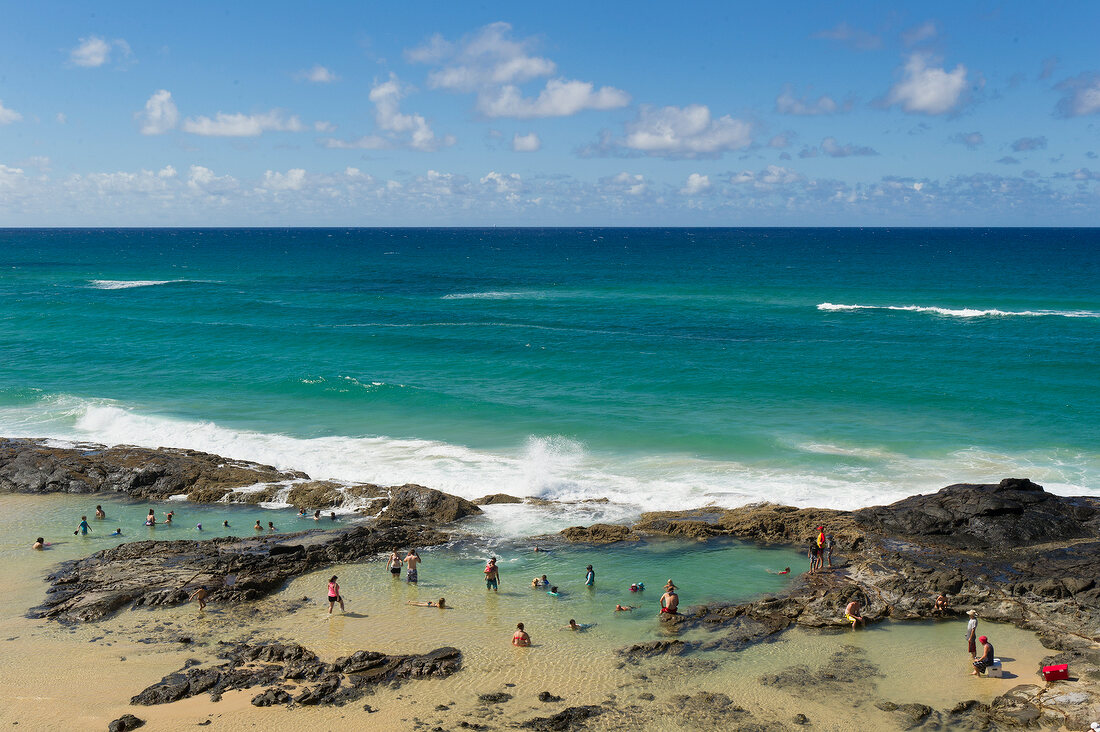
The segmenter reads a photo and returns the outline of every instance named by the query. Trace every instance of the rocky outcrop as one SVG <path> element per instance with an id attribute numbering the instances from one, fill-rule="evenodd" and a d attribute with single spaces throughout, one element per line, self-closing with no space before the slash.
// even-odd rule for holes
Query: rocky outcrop
<path id="1" fill-rule="evenodd" d="M 218 655 L 226 662 L 212 667 L 186 667 L 165 677 L 133 697 L 130 704 L 147 706 L 174 702 L 201 694 L 208 694 L 216 701 L 226 691 L 259 688 L 266 690 L 252 698 L 254 706 L 288 705 L 342 705 L 360 698 L 378 684 L 397 684 L 411 679 L 440 678 L 453 674 L 461 668 L 461 651 L 447 646 L 421 655 L 393 656 L 371 651 L 360 651 L 331 663 L 322 662 L 314 653 L 299 645 L 271 643 L 233 645 Z"/>
<path id="2" fill-rule="evenodd" d="M 484 496 L 473 501 L 477 505 L 512 504 L 519 504 L 524 502 L 524 499 L 504 493 L 497 493 Z"/>
<path id="3" fill-rule="evenodd" d="M 281 471 L 273 467 L 245 461 L 233 460 L 193 450 L 166 448 L 151 449 L 128 446 L 105 447 L 86 443 L 75 447 L 53 447 L 47 440 L 0 438 L 0 492 L 44 493 L 49 492 L 81 493 L 120 492 L 135 498 L 164 500 L 171 496 L 185 494 L 195 502 L 213 502 L 219 500 L 234 489 L 264 483 L 275 483 L 307 478 L 304 473 Z"/>
<path id="4" fill-rule="evenodd" d="M 448 535 L 419 525 L 392 522 L 382 527 L 361 526 L 331 531 L 316 530 L 292 534 L 244 538 L 220 538 L 204 541 L 147 541 L 124 544 L 63 565 L 47 578 L 50 584 L 44 604 L 31 610 L 28 616 L 74 622 L 96 621 L 127 607 L 170 605 L 185 603 L 190 592 L 205 585 L 210 592 L 207 602 L 238 602 L 258 599 L 280 589 L 289 579 L 328 565 L 363 560 L 398 547 L 422 547 L 446 542 Z"/>
<path id="5" fill-rule="evenodd" d="M 413 484 L 407 484 L 399 487 L 391 488 L 389 504 L 382 516 L 386 519 L 402 521 L 428 521 L 434 523 L 448 523 L 464 517 L 482 513 L 480 508 L 468 500 L 432 489 Z"/>
<path id="6" fill-rule="evenodd" d="M 135 730 L 145 725 L 145 721 L 131 714 L 126 714 L 109 723 L 108 732 L 128 732 L 131 730 Z"/>
<path id="7" fill-rule="evenodd" d="M 577 526 L 564 529 L 559 533 L 568 541 L 582 543 L 603 544 L 614 543 L 627 540 L 635 540 L 640 538 L 631 531 L 630 527 L 625 525 L 596 523 L 588 527 Z"/>
<path id="8" fill-rule="evenodd" d="M 1070 498 L 1049 494 L 1040 486 L 1026 479 L 1006 479 L 997 484 L 955 484 L 942 489 L 934 494 L 913 496 L 889 505 L 861 509 L 852 514 L 860 528 L 886 536 L 908 538 L 924 543 L 967 549 L 988 549 L 1007 550 L 1019 547 L 1100 536 L 1100 500 L 1084 497 Z"/>

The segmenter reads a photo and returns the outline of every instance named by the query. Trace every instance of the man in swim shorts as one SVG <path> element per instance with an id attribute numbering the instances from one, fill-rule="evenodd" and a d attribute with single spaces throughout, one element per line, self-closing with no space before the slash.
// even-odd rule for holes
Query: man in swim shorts
<path id="1" fill-rule="evenodd" d="M 199 610 L 202 611 L 206 605 L 205 599 L 209 594 L 205 586 L 202 586 L 193 592 L 189 597 L 190 600 L 197 600 L 199 605 Z"/>
<path id="2" fill-rule="evenodd" d="M 665 593 L 660 599 L 661 608 L 659 612 L 662 614 L 677 614 L 679 598 L 674 588 Z"/>
<path id="3" fill-rule="evenodd" d="M 422 561 L 415 549 L 410 549 L 403 562 L 407 565 L 407 573 L 406 578 L 409 583 L 418 583 L 418 563 Z"/>
<path id="4" fill-rule="evenodd" d="M 499 576 L 499 571 L 497 565 L 497 561 L 496 557 L 491 557 L 484 570 L 487 588 L 498 592 Z"/>
<path id="5" fill-rule="evenodd" d="M 865 624 L 864 618 L 860 615 L 861 607 L 860 603 L 854 599 L 846 605 L 845 616 L 846 620 L 851 622 L 853 630 L 858 622 L 861 624 Z"/>

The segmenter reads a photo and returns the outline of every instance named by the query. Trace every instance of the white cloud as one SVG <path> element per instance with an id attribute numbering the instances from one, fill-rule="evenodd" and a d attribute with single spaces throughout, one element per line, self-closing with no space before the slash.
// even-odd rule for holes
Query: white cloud
<path id="1" fill-rule="evenodd" d="M 684 186 L 680 191 L 683 195 L 699 195 L 707 192 L 713 187 L 708 175 L 693 173 L 688 177 Z"/>
<path id="2" fill-rule="evenodd" d="M 77 46 L 70 51 L 69 58 L 74 65 L 87 68 L 93 68 L 103 66 L 109 61 L 113 49 L 117 49 L 122 57 L 127 59 L 132 53 L 129 45 L 125 40 L 117 39 L 110 42 L 98 36 L 90 36 L 85 38 L 80 38 Z"/>
<path id="3" fill-rule="evenodd" d="M 236 179 L 231 176 L 217 176 L 211 169 L 197 165 L 191 165 L 187 185 L 190 190 L 197 193 L 214 194 L 225 193 L 236 189 L 238 185 Z"/>
<path id="4" fill-rule="evenodd" d="M 288 170 L 285 174 L 269 170 L 265 171 L 262 186 L 271 190 L 301 190 L 305 182 L 306 170 L 299 168 Z"/>
<path id="5" fill-rule="evenodd" d="M 167 165 L 157 173 L 157 176 L 163 179 L 175 179 L 178 175 L 177 171 L 172 165 Z"/>
<path id="6" fill-rule="evenodd" d="M 1093 72 L 1086 72 L 1065 80 L 1054 86 L 1055 89 L 1064 93 L 1057 106 L 1057 113 L 1063 117 L 1074 117 L 1095 114 L 1100 111 L 1100 74 Z"/>
<path id="7" fill-rule="evenodd" d="M 24 178 L 24 173 L 23 169 L 0 164 L 0 188 L 14 187 L 21 183 Z"/>
<path id="8" fill-rule="evenodd" d="M 872 148 L 850 144 L 840 145 L 835 137 L 826 137 L 821 144 L 821 150 L 825 155 L 836 158 L 855 156 L 874 156 L 879 154 Z"/>
<path id="9" fill-rule="evenodd" d="M 536 96 L 526 97 L 518 85 L 557 73 L 557 66 L 552 60 L 531 54 L 532 39 L 518 40 L 511 38 L 511 25 L 499 21 L 489 25 L 453 45 L 436 34 L 424 46 L 407 51 L 405 55 L 409 61 L 442 66 L 428 74 L 429 87 L 460 93 L 473 93 L 477 94 L 476 109 L 487 117 L 535 118 L 569 116 L 587 109 L 610 109 L 625 106 L 631 100 L 627 92 L 608 86 L 597 88 L 593 83 L 562 78 L 549 79 Z"/>
<path id="10" fill-rule="evenodd" d="M 541 149 L 541 141 L 539 136 L 533 132 L 526 135 L 521 135 L 517 133 L 513 136 L 512 147 L 513 151 L 518 152 L 535 152 Z"/>
<path id="11" fill-rule="evenodd" d="M 791 142 L 792 133 L 782 133 L 774 136 L 768 141 L 768 147 L 780 149 L 788 147 Z"/>
<path id="12" fill-rule="evenodd" d="M 339 79 L 330 69 L 318 64 L 309 69 L 301 71 L 295 75 L 296 78 L 314 83 L 331 83 Z"/>
<path id="13" fill-rule="evenodd" d="M 146 103 L 144 110 L 136 115 L 141 123 L 140 132 L 145 135 L 156 135 L 165 133 L 175 128 L 179 119 L 179 113 L 170 93 L 166 90 L 161 89 L 153 93 Z"/>
<path id="14" fill-rule="evenodd" d="M 817 100 L 799 99 L 794 94 L 792 88 L 788 85 L 776 100 L 775 107 L 777 113 L 804 116 L 835 114 L 839 110 L 839 106 L 829 95 L 822 95 Z"/>
<path id="15" fill-rule="evenodd" d="M 864 51 L 878 49 L 883 45 L 880 37 L 863 30 L 855 28 L 844 21 L 833 28 L 815 33 L 812 37 L 817 38 L 837 41 L 857 50 Z"/>
<path id="16" fill-rule="evenodd" d="M 521 176 L 515 173 L 509 174 L 501 174 L 493 171 L 480 179 L 480 184 L 492 187 L 497 193 L 513 193 L 518 191 L 521 187 L 522 183 Z"/>
<path id="17" fill-rule="evenodd" d="M 918 26 L 913 27 L 902 34 L 902 41 L 907 46 L 911 46 L 928 39 L 933 38 L 937 35 L 938 31 L 936 23 L 930 20 Z"/>
<path id="18" fill-rule="evenodd" d="M 299 132 L 307 129 L 296 116 L 285 117 L 278 109 L 262 114 L 246 115 L 242 113 L 227 114 L 219 111 L 213 119 L 203 116 L 185 119 L 181 127 L 185 132 L 205 136 L 248 137 L 257 136 L 266 131 L 280 131 Z"/>
<path id="19" fill-rule="evenodd" d="M 682 108 L 671 106 L 658 108 L 646 106 L 640 108 L 638 118 L 626 125 L 626 136 L 616 144 L 627 149 L 648 155 L 678 157 L 715 156 L 731 150 L 743 149 L 751 144 L 752 127 L 750 123 L 727 116 L 713 119 L 709 109 L 706 105 L 690 105 Z"/>
<path id="20" fill-rule="evenodd" d="M 630 174 L 624 171 L 612 177 L 600 179 L 600 183 L 612 191 L 618 193 L 625 193 L 632 196 L 640 196 L 647 192 L 648 188 L 647 182 L 642 174 Z"/>
<path id="21" fill-rule="evenodd" d="M 0 125 L 4 125 L 19 121 L 22 119 L 22 115 L 18 112 L 4 106 L 2 100 L 0 100 Z"/>
<path id="22" fill-rule="evenodd" d="M 383 134 L 370 134 L 351 140 L 328 138 L 320 141 L 322 145 L 331 149 L 390 149 L 403 147 L 421 151 L 432 151 L 454 144 L 455 138 L 450 135 L 437 137 L 424 117 L 418 114 L 405 114 L 400 111 L 400 100 L 406 96 L 408 90 L 392 72 L 387 81 L 375 83 L 369 94 L 369 99 L 375 106 L 375 125 Z"/>
<path id="23" fill-rule="evenodd" d="M 950 73 L 944 68 L 928 68 L 928 57 L 922 54 L 911 54 L 904 67 L 902 79 L 890 89 L 886 99 L 886 106 L 900 105 L 905 112 L 932 115 L 939 115 L 952 111 L 959 103 L 967 84 L 966 77 L 967 72 L 964 65 L 958 64 Z"/>
<path id="24" fill-rule="evenodd" d="M 731 176 L 730 180 L 731 184 L 746 184 L 751 183 L 758 188 L 765 188 L 770 186 L 790 184 L 802 180 L 802 175 L 785 167 L 773 165 L 769 165 L 764 170 L 757 172 L 746 170 Z"/>
<path id="25" fill-rule="evenodd" d="M 622 107 L 629 103 L 630 97 L 623 91 L 608 86 L 596 90 L 590 82 L 550 79 L 536 98 L 524 98 L 518 87 L 511 85 L 501 87 L 494 93 L 484 93 L 478 96 L 477 110 L 488 117 L 510 117 L 523 119 L 570 116 L 586 109 L 604 110 Z"/>

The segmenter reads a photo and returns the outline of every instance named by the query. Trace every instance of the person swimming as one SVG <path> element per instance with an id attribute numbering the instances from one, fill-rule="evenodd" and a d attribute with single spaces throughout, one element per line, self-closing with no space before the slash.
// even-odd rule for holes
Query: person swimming
<path id="1" fill-rule="evenodd" d="M 618 603 L 615 608 L 615 612 L 628 611 L 633 611 L 635 608 L 635 606 L 628 606 L 630 605 L 625 606 Z"/>
<path id="2" fill-rule="evenodd" d="M 119 526 L 113 533 L 108 536 L 122 536 L 122 530 Z"/>
<path id="3" fill-rule="evenodd" d="M 409 605 L 421 607 L 435 607 L 441 609 L 454 609 L 450 606 L 446 605 L 446 600 L 442 597 L 436 602 L 429 601 L 425 602 L 409 601 L 405 604 Z"/>
<path id="4" fill-rule="evenodd" d="M 765 570 L 771 574 L 781 575 L 785 575 L 790 573 L 790 567 L 786 567 L 781 571 L 776 571 L 769 569 Z"/>
<path id="5" fill-rule="evenodd" d="M 174 516 L 174 512 L 172 511 L 168 511 L 165 515 L 165 523 L 167 524 L 171 524 Z"/>
<path id="6" fill-rule="evenodd" d="M 38 537 L 32 546 L 32 549 L 37 550 L 43 550 L 47 546 L 44 540 L 44 537 Z"/>
<path id="7" fill-rule="evenodd" d="M 268 524 L 268 530 L 271 531 L 275 531 L 275 527 L 273 526 L 273 522 L 269 521 Z"/>
<path id="8" fill-rule="evenodd" d="M 593 626 L 595 624 L 578 624 L 575 620 L 571 618 L 566 626 L 563 627 L 564 630 L 578 631 L 581 632 L 585 631 Z"/>
<path id="9" fill-rule="evenodd" d="M 263 528 L 260 520 L 256 520 L 256 522 L 253 528 L 257 531 L 263 531 Z"/>
<path id="10" fill-rule="evenodd" d="M 196 530 L 200 531 L 204 530 L 203 529 L 201 522 L 196 524 Z"/>
<path id="11" fill-rule="evenodd" d="M 337 516 L 335 512 L 334 511 L 330 513 L 330 520 L 335 521 L 337 520 Z"/>
<path id="12" fill-rule="evenodd" d="M 537 577 L 532 580 L 532 587 L 535 588 L 549 586 L 550 584 L 546 575 L 545 574 L 540 577 L 542 578 Z"/>
<path id="13" fill-rule="evenodd" d="M 644 583 L 639 582 L 631 584 L 630 589 L 631 592 L 635 592 L 644 591 L 645 589 Z"/>
<path id="14" fill-rule="evenodd" d="M 228 520 L 223 520 L 223 524 L 222 524 L 224 528 L 229 528 L 230 526 Z"/>
<path id="15" fill-rule="evenodd" d="M 551 586 L 547 593 L 549 595 L 553 597 L 558 597 L 561 595 L 558 591 L 558 586 Z"/>
<path id="16" fill-rule="evenodd" d="M 305 517 L 308 515 L 307 514 L 304 508 L 299 508 L 297 515 L 299 517 Z"/>

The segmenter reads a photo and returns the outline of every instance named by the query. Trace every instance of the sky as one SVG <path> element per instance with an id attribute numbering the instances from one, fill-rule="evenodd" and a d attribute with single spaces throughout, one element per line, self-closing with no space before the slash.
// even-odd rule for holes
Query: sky
<path id="1" fill-rule="evenodd" d="M 708 2 L 404 3 L 358 2 L 20 2 L 0 0 L 0 226 L 1100 226 L 1100 2 L 757 3 Z"/>

